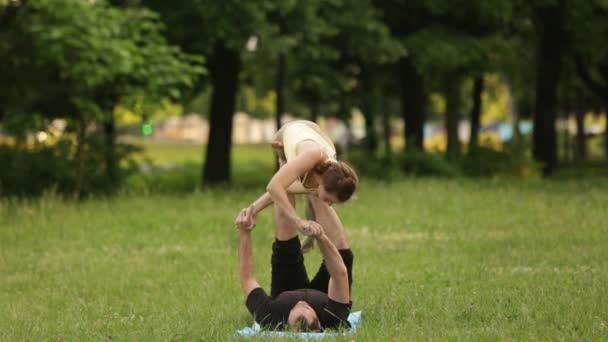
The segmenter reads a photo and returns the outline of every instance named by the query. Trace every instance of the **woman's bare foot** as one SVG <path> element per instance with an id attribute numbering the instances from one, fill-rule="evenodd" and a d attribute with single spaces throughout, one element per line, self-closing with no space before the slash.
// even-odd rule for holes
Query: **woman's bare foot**
<path id="1" fill-rule="evenodd" d="M 314 244 L 315 238 L 311 236 L 306 236 L 301 246 L 301 250 L 304 254 L 309 252 L 314 248 Z"/>

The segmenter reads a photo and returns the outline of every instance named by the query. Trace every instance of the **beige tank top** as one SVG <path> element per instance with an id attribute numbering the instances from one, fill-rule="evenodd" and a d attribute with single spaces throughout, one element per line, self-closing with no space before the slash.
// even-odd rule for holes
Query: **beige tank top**
<path id="1" fill-rule="evenodd" d="M 336 161 L 336 152 L 334 144 L 328 136 L 322 131 L 318 125 L 313 122 L 304 120 L 295 120 L 284 125 L 275 135 L 275 140 L 282 141 L 285 155 L 287 162 L 295 158 L 297 154 L 297 145 L 301 142 L 308 140 L 313 141 L 318 144 L 321 149 L 327 156 L 331 160 Z M 288 187 L 287 191 L 291 193 L 304 193 L 309 192 L 314 189 L 308 189 L 304 187 L 303 183 L 308 175 L 307 173 Z"/>

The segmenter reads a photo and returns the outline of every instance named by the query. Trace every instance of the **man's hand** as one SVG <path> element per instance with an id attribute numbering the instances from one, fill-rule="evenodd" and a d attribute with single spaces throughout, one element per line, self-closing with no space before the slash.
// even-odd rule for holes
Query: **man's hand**
<path id="1" fill-rule="evenodd" d="M 248 207 L 242 209 L 236 219 L 235 222 L 237 229 L 244 231 L 249 231 L 253 230 L 256 224 L 256 218 L 252 207 Z"/>
<path id="2" fill-rule="evenodd" d="M 303 234 L 307 236 L 314 236 L 314 237 L 322 235 L 324 232 L 322 226 L 318 223 L 314 221 L 304 220 L 303 220 L 299 222 L 298 226 L 298 230 Z"/>

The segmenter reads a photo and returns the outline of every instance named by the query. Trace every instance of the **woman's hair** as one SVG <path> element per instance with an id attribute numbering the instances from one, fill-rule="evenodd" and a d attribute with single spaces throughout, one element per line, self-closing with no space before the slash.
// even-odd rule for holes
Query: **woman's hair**
<path id="1" fill-rule="evenodd" d="M 323 185 L 326 191 L 336 196 L 340 202 L 344 202 L 351 198 L 351 197 L 355 191 L 359 181 L 357 174 L 347 163 L 340 161 L 334 161 L 328 160 L 316 167 L 316 171 L 321 175 Z"/>

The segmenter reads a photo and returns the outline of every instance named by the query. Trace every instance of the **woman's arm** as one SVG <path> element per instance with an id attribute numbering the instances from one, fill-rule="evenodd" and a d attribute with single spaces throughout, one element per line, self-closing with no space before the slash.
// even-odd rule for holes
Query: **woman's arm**
<path id="1" fill-rule="evenodd" d="M 325 159 L 324 153 L 319 149 L 312 149 L 301 153 L 294 159 L 290 161 L 280 168 L 267 185 L 267 190 L 272 200 L 287 216 L 292 223 L 299 228 L 301 219 L 297 215 L 295 208 L 290 203 L 288 197 L 287 188 L 302 175 L 315 167 L 319 163 Z"/>
<path id="2" fill-rule="evenodd" d="M 250 205 L 250 207 L 252 210 L 251 214 L 255 217 L 261 211 L 266 208 L 273 203 L 273 202 L 272 198 L 268 192 L 266 192 L 263 194 Z"/>
<path id="3" fill-rule="evenodd" d="M 271 197 L 269 192 L 265 192 L 265 193 L 261 195 L 258 199 L 251 204 L 250 208 L 252 208 L 252 214 L 254 218 L 254 225 L 255 223 L 255 216 L 260 212 L 266 208 L 273 203 L 272 197 Z M 279 160 L 279 167 L 282 167 L 286 162 L 285 155 L 283 151 L 283 146 L 282 142 L 278 141 L 273 141 L 272 146 L 276 153 Z"/>

